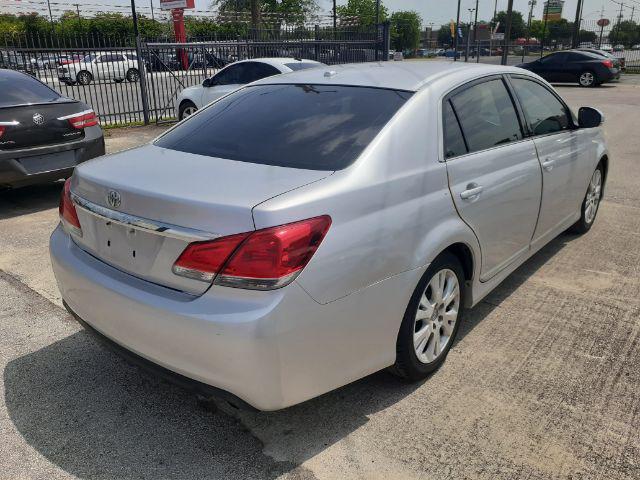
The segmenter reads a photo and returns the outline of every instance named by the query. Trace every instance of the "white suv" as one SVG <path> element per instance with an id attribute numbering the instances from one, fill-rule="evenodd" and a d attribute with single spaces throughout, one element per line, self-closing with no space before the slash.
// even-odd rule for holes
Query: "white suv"
<path id="1" fill-rule="evenodd" d="M 112 79 L 117 82 L 121 82 L 126 79 L 130 82 L 137 82 L 140 77 L 140 73 L 138 69 L 137 56 L 131 52 L 100 52 L 86 55 L 85 57 L 76 62 L 58 67 L 58 76 L 59 80 L 69 85 L 77 83 L 83 85 L 89 85 L 93 80 Z"/>

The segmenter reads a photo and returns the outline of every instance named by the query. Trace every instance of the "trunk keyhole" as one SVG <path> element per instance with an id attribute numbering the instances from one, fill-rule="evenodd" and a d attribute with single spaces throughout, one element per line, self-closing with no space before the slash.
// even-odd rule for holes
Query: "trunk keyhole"
<path id="1" fill-rule="evenodd" d="M 135 259 L 136 255 L 136 253 L 135 249 L 132 253 L 132 254 Z"/>

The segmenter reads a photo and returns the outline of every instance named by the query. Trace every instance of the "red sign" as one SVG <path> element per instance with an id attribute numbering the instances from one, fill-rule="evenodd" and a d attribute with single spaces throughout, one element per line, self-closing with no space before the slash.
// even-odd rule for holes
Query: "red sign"
<path id="1" fill-rule="evenodd" d="M 162 10 L 181 9 L 191 9 L 195 8 L 195 0 L 160 0 L 160 6 Z"/>
<path id="2" fill-rule="evenodd" d="M 601 27 L 605 27 L 609 25 L 610 25 L 610 20 L 605 18 L 604 18 L 597 20 L 597 25 Z"/>

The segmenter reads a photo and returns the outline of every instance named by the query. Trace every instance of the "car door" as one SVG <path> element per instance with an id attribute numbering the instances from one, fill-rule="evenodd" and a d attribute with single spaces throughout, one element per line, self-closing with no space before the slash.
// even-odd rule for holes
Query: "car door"
<path id="1" fill-rule="evenodd" d="M 502 76 L 495 76 L 473 82 L 454 91 L 445 98 L 443 106 L 444 151 L 452 196 L 459 215 L 474 231 L 480 243 L 482 256 L 480 279 L 485 282 L 528 252 L 538 216 L 541 196 L 541 171 L 533 141 L 525 138 L 513 99 Z"/>
<path id="2" fill-rule="evenodd" d="M 95 68 L 98 78 L 114 78 L 114 63 L 112 54 L 102 54 L 97 57 L 95 61 L 96 63 L 96 68 Z"/>
<path id="3" fill-rule="evenodd" d="M 533 239 L 534 244 L 545 243 L 561 229 L 566 228 L 576 220 L 591 172 L 581 165 L 580 158 L 591 158 L 589 151 L 590 143 L 585 130 L 576 129 L 570 110 L 554 92 L 541 82 L 531 77 L 514 75 L 509 79 L 517 98 L 523 110 L 526 126 L 536 147 L 541 165 L 543 178 L 543 189 L 540 213 L 536 230 Z"/>
<path id="4" fill-rule="evenodd" d="M 537 62 L 538 64 L 537 68 L 533 71 L 545 79 L 550 82 L 558 82 L 565 81 L 566 75 L 564 71 L 564 63 L 567 55 L 563 52 L 558 52 L 542 58 Z"/>
<path id="5" fill-rule="evenodd" d="M 594 59 L 589 55 L 584 54 L 577 52 L 568 52 L 566 55 L 565 69 L 564 80 L 562 81 L 573 82 L 578 81 L 580 74 L 585 70 L 585 62 Z M 586 67 L 588 69 L 590 67 Z"/>

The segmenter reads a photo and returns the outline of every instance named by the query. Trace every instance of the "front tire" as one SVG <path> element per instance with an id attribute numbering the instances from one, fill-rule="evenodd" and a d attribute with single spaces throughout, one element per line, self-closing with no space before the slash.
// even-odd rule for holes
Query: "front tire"
<path id="1" fill-rule="evenodd" d="M 197 107 L 196 106 L 193 102 L 189 101 L 185 101 L 180 104 L 179 113 L 179 119 L 180 121 L 195 113 L 197 111 Z"/>
<path id="2" fill-rule="evenodd" d="M 458 259 L 453 254 L 445 253 L 434 260 L 423 276 L 412 296 L 402 322 L 396 344 L 396 362 L 390 371 L 405 380 L 417 381 L 425 378 L 443 363 L 456 337 L 460 325 L 464 294 L 464 272 Z"/>
<path id="3" fill-rule="evenodd" d="M 593 88 L 598 84 L 596 75 L 591 71 L 582 71 L 579 77 L 579 86 L 586 88 Z"/>
<path id="4" fill-rule="evenodd" d="M 586 194 L 581 206 L 581 217 L 570 229 L 573 233 L 584 234 L 588 232 L 593 226 L 599 207 L 602 196 L 602 190 L 604 178 L 604 169 L 601 162 L 592 175 Z"/>

